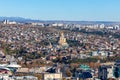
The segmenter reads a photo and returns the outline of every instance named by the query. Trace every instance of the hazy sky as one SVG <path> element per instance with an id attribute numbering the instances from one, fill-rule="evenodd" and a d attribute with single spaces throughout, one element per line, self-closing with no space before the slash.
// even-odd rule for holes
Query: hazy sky
<path id="1" fill-rule="evenodd" d="M 0 0 L 0 16 L 16 17 L 20 17 L 36 19 L 45 20 L 77 20 L 82 21 L 80 20 L 91 21 L 120 21 L 120 0 Z"/>

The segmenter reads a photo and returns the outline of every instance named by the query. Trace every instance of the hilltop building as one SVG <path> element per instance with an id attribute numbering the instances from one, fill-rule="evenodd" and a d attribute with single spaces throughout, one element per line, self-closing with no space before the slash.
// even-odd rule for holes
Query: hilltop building
<path id="1" fill-rule="evenodd" d="M 58 41 L 59 47 L 65 47 L 63 48 L 68 47 L 68 44 L 65 37 L 64 38 L 64 33 L 62 31 L 60 34 L 59 43 Z"/>

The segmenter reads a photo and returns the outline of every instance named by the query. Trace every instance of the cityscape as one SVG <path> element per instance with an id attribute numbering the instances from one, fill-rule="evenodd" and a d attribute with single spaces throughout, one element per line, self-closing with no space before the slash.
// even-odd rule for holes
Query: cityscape
<path id="1" fill-rule="evenodd" d="M 118 9 L 119 9 L 119 1 L 115 0 L 116 1 L 112 1 L 106 0 L 104 3 L 104 0 L 90 0 L 92 1 L 87 0 L 75 1 L 54 0 L 48 1 L 50 0 L 40 1 L 36 0 L 34 1 L 30 0 L 22 1 L 13 0 L 13 2 L 7 1 L 0 1 L 0 10 L 1 8 L 0 15 L 0 80 L 120 80 L 120 17 Z M 14 7 L 14 9 L 8 9 Z M 86 11 L 90 12 L 86 14 Z M 6 3 L 7 6 L 3 5 Z M 102 8 L 103 12 L 100 11 Z M 81 9 L 80 7 L 85 7 Z M 97 13 L 93 13 L 93 11 L 96 12 Z M 70 9 L 70 14 L 69 12 Z"/>

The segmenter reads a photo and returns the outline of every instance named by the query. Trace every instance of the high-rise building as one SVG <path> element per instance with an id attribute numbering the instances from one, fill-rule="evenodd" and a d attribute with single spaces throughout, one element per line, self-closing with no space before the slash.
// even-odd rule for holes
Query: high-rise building
<path id="1" fill-rule="evenodd" d="M 5 20 L 4 19 L 3 24 L 8 24 L 9 22 L 9 20 Z"/>
<path id="2" fill-rule="evenodd" d="M 105 66 L 100 66 L 98 69 L 98 78 L 101 80 L 107 80 L 107 67 Z"/>
<path id="3" fill-rule="evenodd" d="M 119 60 L 117 61 L 116 61 L 114 65 L 113 74 L 115 78 L 120 78 L 120 60 Z"/>

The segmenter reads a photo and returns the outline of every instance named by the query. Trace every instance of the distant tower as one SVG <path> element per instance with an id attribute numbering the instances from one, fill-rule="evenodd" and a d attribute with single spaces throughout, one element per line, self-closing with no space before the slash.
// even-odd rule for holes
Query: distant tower
<path id="1" fill-rule="evenodd" d="M 66 41 L 66 37 L 65 39 L 64 34 L 65 33 L 61 32 L 60 33 L 59 43 L 58 41 L 59 45 L 65 47 L 63 46 L 68 46 L 68 45 Z"/>

